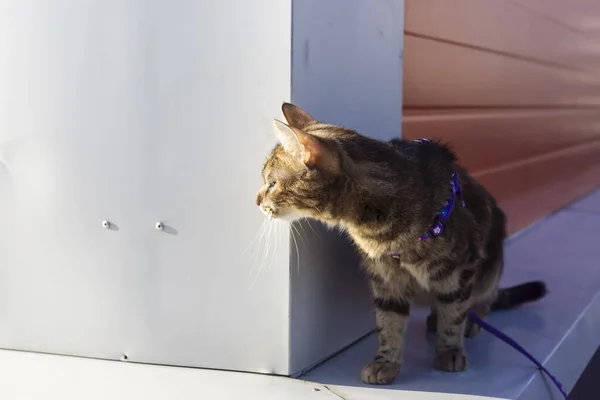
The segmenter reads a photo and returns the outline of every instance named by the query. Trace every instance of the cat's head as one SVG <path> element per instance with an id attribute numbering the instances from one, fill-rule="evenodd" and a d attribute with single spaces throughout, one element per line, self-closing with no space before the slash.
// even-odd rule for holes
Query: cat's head
<path id="1" fill-rule="evenodd" d="M 332 136 L 342 128 L 320 123 L 300 108 L 288 103 L 283 103 L 282 110 L 286 123 L 274 120 L 274 130 L 279 143 L 275 147 L 267 158 L 262 171 L 264 185 L 257 194 L 256 203 L 267 217 L 291 221 L 301 218 L 308 217 L 323 219 L 334 200 L 333 192 L 341 174 L 342 151 L 337 142 Z"/>

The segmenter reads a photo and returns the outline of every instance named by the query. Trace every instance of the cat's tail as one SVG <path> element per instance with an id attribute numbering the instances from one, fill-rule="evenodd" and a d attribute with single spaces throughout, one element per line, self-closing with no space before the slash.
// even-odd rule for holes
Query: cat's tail
<path id="1" fill-rule="evenodd" d="M 500 289 L 496 300 L 492 306 L 492 311 L 507 310 L 520 306 L 522 304 L 535 301 L 540 299 L 546 295 L 547 291 L 545 283 L 541 281 L 530 281 L 522 284 L 507 288 Z"/>

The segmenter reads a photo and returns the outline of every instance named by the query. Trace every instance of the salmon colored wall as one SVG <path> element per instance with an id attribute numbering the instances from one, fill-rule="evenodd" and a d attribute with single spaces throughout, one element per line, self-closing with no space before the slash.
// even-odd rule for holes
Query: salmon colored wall
<path id="1" fill-rule="evenodd" d="M 403 135 L 407 140 L 423 137 L 438 138 L 451 143 L 461 161 L 496 197 L 509 216 L 509 230 L 514 233 L 600 185 L 600 0 L 406 0 L 404 64 L 404 90 Z"/>

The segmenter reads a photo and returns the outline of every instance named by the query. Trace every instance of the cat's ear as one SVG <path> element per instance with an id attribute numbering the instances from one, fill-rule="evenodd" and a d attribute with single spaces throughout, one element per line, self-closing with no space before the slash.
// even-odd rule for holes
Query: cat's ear
<path id="1" fill-rule="evenodd" d="M 337 158 L 327 146 L 321 140 L 314 136 L 306 133 L 299 129 L 293 128 L 278 120 L 274 120 L 275 132 L 285 151 L 296 157 L 309 168 L 314 169 L 321 169 L 330 168 L 337 162 Z"/>
<path id="2" fill-rule="evenodd" d="M 316 121 L 314 118 L 299 107 L 290 103 L 283 103 L 282 107 L 282 111 L 283 115 L 289 126 L 295 128 L 303 130 L 308 126 L 315 123 Z"/>
<path id="3" fill-rule="evenodd" d="M 294 130 L 289 126 L 282 122 L 278 120 L 274 120 L 274 131 L 276 135 L 279 142 L 282 146 L 286 152 L 299 158 L 301 157 L 303 149 L 302 150 L 302 145 L 298 139 Z"/>

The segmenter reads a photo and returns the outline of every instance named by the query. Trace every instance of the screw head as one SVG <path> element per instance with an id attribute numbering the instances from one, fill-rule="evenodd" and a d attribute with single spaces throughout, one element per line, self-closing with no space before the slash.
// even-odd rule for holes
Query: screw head
<path id="1" fill-rule="evenodd" d="M 164 229 L 164 224 L 161 222 L 157 222 L 155 226 L 158 231 L 163 231 Z"/>
<path id="2" fill-rule="evenodd" d="M 110 228 L 110 224 L 111 225 L 109 221 L 107 220 L 103 220 L 102 222 L 102 226 L 107 229 Z"/>
<path id="3" fill-rule="evenodd" d="M 128 356 L 125 354 L 123 354 L 120 360 L 123 361 L 128 361 Z"/>

